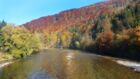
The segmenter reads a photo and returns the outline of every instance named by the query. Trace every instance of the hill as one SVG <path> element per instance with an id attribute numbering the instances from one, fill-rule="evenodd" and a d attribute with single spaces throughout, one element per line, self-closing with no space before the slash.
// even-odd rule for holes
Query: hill
<path id="1" fill-rule="evenodd" d="M 23 26 L 29 30 L 34 33 L 39 33 L 41 38 L 44 45 L 43 47 L 56 47 L 69 48 L 80 49 L 92 52 L 99 54 L 109 55 L 113 56 L 130 58 L 134 59 L 138 59 L 140 60 L 139 48 L 140 44 L 140 1 L 138 0 L 109 0 L 107 1 L 91 5 L 76 9 L 67 10 L 51 16 L 45 16 L 27 23 L 23 24 Z"/>
<path id="2" fill-rule="evenodd" d="M 130 0 L 109 0 L 111 1 L 107 1 L 91 5 L 76 9 L 73 9 L 61 12 L 58 14 L 57 14 L 50 16 L 45 16 L 38 19 L 32 20 L 32 21 L 25 24 L 23 24 L 26 28 L 32 31 L 41 31 L 45 29 L 52 31 L 61 30 L 71 27 L 81 25 L 79 26 L 83 25 L 90 20 L 94 20 L 95 21 L 101 16 L 106 14 L 110 15 L 119 10 L 124 8 L 125 7 L 130 3 L 134 1 Z"/>

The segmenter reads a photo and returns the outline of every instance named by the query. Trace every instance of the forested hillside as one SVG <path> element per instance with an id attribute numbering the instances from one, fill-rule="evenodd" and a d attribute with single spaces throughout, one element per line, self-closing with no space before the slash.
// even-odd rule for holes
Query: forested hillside
<path id="1" fill-rule="evenodd" d="M 61 30 L 71 27 L 75 26 L 79 26 L 78 25 L 82 27 L 86 23 L 90 20 L 96 21 L 97 19 L 103 15 L 107 14 L 110 15 L 115 13 L 113 12 L 117 12 L 126 7 L 129 3 L 133 3 L 133 0 L 110 0 L 108 1 L 107 1 L 91 5 L 87 6 L 77 9 L 73 9 L 61 12 L 55 15 L 49 16 L 45 16 L 38 19 L 32 21 L 25 24 L 23 25 L 27 28 L 33 31 L 42 31 L 43 29 L 47 30 L 46 29 L 51 31 L 54 30 L 54 31 L 62 29 Z"/>
<path id="2" fill-rule="evenodd" d="M 136 59 L 140 59 L 140 53 L 139 55 L 140 49 L 140 1 L 138 0 L 110 0 L 108 1 L 107 1 L 84 7 L 77 9 L 72 9 L 67 11 L 59 12 L 61 13 L 55 15 L 42 17 L 40 18 L 19 26 L 12 25 L 5 22 L 4 21 L 0 22 L 0 51 L 2 52 L 6 52 L 16 58 L 25 57 L 40 49 L 53 48 L 68 48 L 84 50 L 92 52 L 99 54 L 110 55 L 114 56 L 131 58 Z"/>
<path id="3" fill-rule="evenodd" d="M 73 9 L 66 11 L 61 12 L 58 14 L 51 16 L 42 17 L 38 19 L 34 20 L 23 25 L 26 28 L 32 32 L 36 33 L 36 32 L 40 34 L 43 39 L 42 39 L 44 46 L 42 47 L 55 47 L 70 48 L 86 50 L 102 54 L 106 54 L 113 55 L 129 57 L 132 55 L 135 56 L 134 58 L 140 57 L 136 53 L 140 51 L 139 49 L 140 41 L 139 39 L 140 35 L 140 31 L 139 33 L 140 27 L 140 1 L 138 0 L 110 0 L 101 3 L 97 3 L 97 4 L 84 7 L 77 9 Z"/>

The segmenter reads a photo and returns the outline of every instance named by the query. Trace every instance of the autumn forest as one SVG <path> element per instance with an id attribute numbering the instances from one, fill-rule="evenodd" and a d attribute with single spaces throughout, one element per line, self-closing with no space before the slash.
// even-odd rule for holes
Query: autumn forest
<path id="1" fill-rule="evenodd" d="M 136 60 L 140 60 L 139 56 L 140 56 L 139 50 L 140 46 L 140 1 L 138 0 L 109 0 L 111 1 L 107 1 L 93 5 L 88 6 L 77 9 L 73 9 L 66 11 L 64 11 L 58 14 L 50 16 L 45 16 L 19 26 L 2 21 L 0 23 L 0 50 L 3 54 L 1 58 L 5 59 L 22 58 L 29 56 L 34 53 L 42 49 L 55 48 L 73 49 L 87 51 L 93 53 L 105 55 L 111 55 L 111 56 L 127 58 Z"/>

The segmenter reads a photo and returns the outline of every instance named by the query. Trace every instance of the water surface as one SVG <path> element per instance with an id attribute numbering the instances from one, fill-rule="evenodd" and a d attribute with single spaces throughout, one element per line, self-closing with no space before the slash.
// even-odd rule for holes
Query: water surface
<path id="1" fill-rule="evenodd" d="M 106 59 L 102 57 L 91 54 L 83 53 L 79 51 L 68 50 L 64 50 L 52 49 L 53 50 L 49 50 L 43 51 L 38 54 L 32 56 L 28 58 L 15 62 L 12 64 L 1 69 L 0 70 L 0 79 L 140 79 L 140 73 L 137 73 L 128 68 L 117 64 L 109 59 Z"/>

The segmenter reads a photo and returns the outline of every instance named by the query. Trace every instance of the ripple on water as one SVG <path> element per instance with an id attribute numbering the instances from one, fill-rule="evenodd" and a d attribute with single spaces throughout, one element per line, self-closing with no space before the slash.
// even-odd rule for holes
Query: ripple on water
<path id="1" fill-rule="evenodd" d="M 49 75 L 47 71 L 41 70 L 37 71 L 34 71 L 31 75 L 30 77 L 32 77 L 28 79 L 57 79 Z"/>

